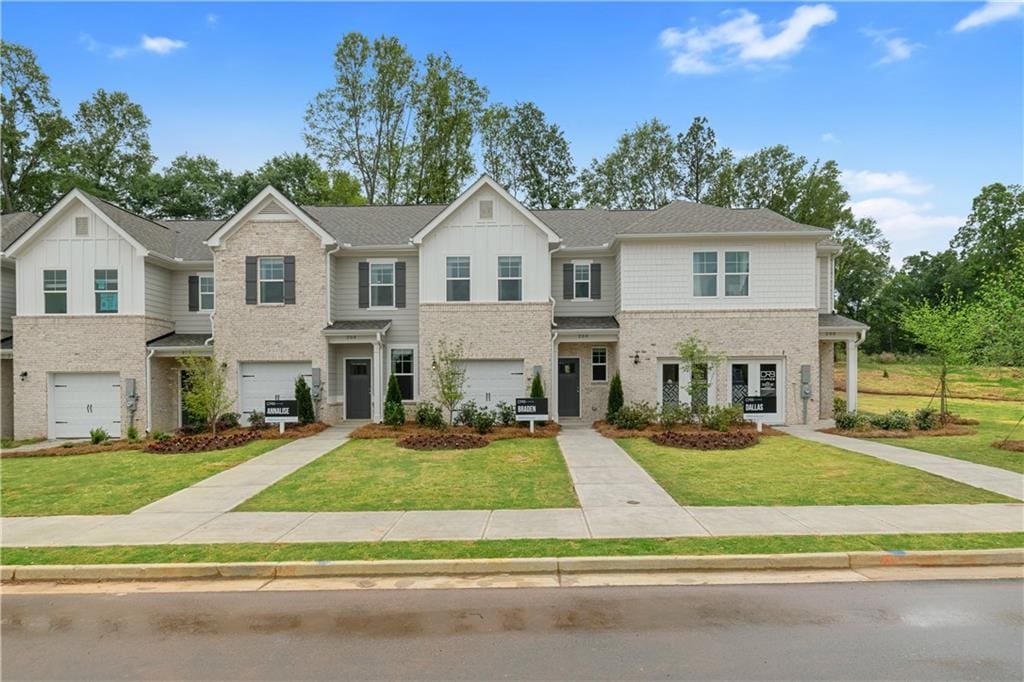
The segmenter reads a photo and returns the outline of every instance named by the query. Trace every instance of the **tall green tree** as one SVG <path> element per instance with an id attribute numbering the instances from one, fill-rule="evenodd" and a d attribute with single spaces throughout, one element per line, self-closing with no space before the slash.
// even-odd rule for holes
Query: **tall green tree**
<path id="1" fill-rule="evenodd" d="M 616 209 L 656 209 L 668 203 L 679 193 L 682 180 L 676 158 L 676 143 L 667 124 L 655 118 L 637 126 L 619 137 L 615 149 L 602 160 L 594 159 L 589 167 L 580 174 L 583 198 L 588 205 Z"/>
<path id="2" fill-rule="evenodd" d="M 456 198 L 463 184 L 475 171 L 472 143 L 476 122 L 486 101 L 487 91 L 455 64 L 448 54 L 427 56 L 423 75 L 412 88 L 415 113 L 414 132 L 407 168 L 407 202 L 412 203 L 449 203 Z"/>
<path id="3" fill-rule="evenodd" d="M 350 174 L 344 171 L 326 171 L 311 157 L 307 154 L 294 153 L 275 156 L 263 164 L 255 173 L 255 184 L 263 186 L 270 184 L 282 192 L 298 205 L 335 205 L 364 204 L 365 200 L 360 193 L 358 181 Z"/>
<path id="4" fill-rule="evenodd" d="M 695 202 L 704 202 L 711 192 L 722 169 L 723 156 L 717 145 L 716 136 L 706 117 L 695 117 L 687 131 L 678 135 L 677 148 L 681 178 L 681 196 Z"/>
<path id="5" fill-rule="evenodd" d="M 150 144 L 148 130 L 150 122 L 140 105 L 134 102 L 123 92 L 108 92 L 99 88 L 90 99 L 81 103 L 74 117 L 74 134 L 71 144 L 71 171 L 73 183 L 130 210 L 145 211 L 142 183 L 148 178 L 155 160 Z"/>
<path id="6" fill-rule="evenodd" d="M 803 173 L 807 162 L 805 157 L 799 156 L 782 144 L 761 149 L 741 159 L 734 169 L 737 200 L 737 206 L 747 208 L 766 208 L 789 216 L 799 199 L 803 188 Z"/>
<path id="7" fill-rule="evenodd" d="M 1024 367 L 1024 242 L 1016 248 L 1006 268 L 989 275 L 981 286 L 978 296 L 978 317 L 981 327 L 980 336 L 981 340 L 980 359 L 988 364 L 1000 366 Z"/>
<path id="8" fill-rule="evenodd" d="M 1024 241 L 1024 186 L 1016 184 L 993 183 L 982 188 L 972 203 L 972 209 L 964 226 L 960 228 L 950 244 L 957 250 L 962 260 L 966 279 L 962 284 L 969 293 L 973 291 L 991 274 L 1000 271 L 1009 261 L 1009 257 Z"/>
<path id="9" fill-rule="evenodd" d="M 221 168 L 215 159 L 202 155 L 191 156 L 184 154 L 175 158 L 158 179 L 157 205 L 150 211 L 160 217 L 177 218 L 223 218 L 232 213 L 232 207 L 225 202 L 227 191 L 234 181 L 231 172 Z"/>
<path id="10" fill-rule="evenodd" d="M 406 142 L 412 107 L 413 86 L 416 80 L 416 61 L 396 37 L 381 36 L 372 42 L 361 33 L 348 33 L 335 50 L 335 85 L 317 95 L 307 109 L 305 138 L 310 151 L 333 170 L 351 168 L 359 179 L 368 203 L 394 203 L 399 200 L 408 151 Z"/>
<path id="11" fill-rule="evenodd" d="M 3 212 L 24 211 L 43 212 L 55 201 L 60 191 L 58 179 L 65 161 L 64 146 L 72 127 L 61 111 L 59 101 L 50 93 L 49 78 L 38 65 L 34 52 L 26 47 L 0 40 L 0 72 L 2 76 L 2 93 L 0 97 L 0 153 L 0 202 Z"/>
<path id="12" fill-rule="evenodd" d="M 891 266 L 889 257 L 891 245 L 873 219 L 865 218 L 838 225 L 833 232 L 833 238 L 842 245 L 842 252 L 835 258 L 836 311 L 842 314 L 858 320 L 863 320 L 891 275 Z"/>

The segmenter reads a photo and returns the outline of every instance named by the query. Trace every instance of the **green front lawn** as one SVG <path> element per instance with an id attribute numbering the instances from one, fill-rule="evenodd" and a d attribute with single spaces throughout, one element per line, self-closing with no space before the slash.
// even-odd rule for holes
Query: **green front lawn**
<path id="1" fill-rule="evenodd" d="M 552 438 L 497 440 L 481 449 L 437 451 L 417 451 L 398 448 L 391 439 L 353 440 L 304 467 L 241 505 L 238 511 L 337 511 L 495 509 L 578 507 L 571 480 L 556 441 Z"/>
<path id="2" fill-rule="evenodd" d="M 754 447 L 740 450 L 700 451 L 663 447 L 643 438 L 621 439 L 617 441 L 681 505 L 706 506 L 772 506 L 969 503 L 1012 502 L 1009 498 L 920 471 L 867 456 L 787 436 L 768 436 Z"/>
<path id="3" fill-rule="evenodd" d="M 72 456 L 56 456 L 0 459 L 0 512 L 5 516 L 124 514 L 277 447 L 287 441 L 277 440 L 258 440 L 241 447 L 205 453 L 171 454 L 156 454 L 139 451 L 121 451 Z"/>
<path id="4" fill-rule="evenodd" d="M 1014 428 L 1024 414 L 1024 403 L 1015 402 L 953 399 L 949 403 L 949 410 L 961 416 L 979 420 L 980 424 L 970 427 L 976 430 L 976 434 L 964 436 L 918 437 L 903 439 L 876 439 L 885 443 L 1024 473 L 1024 453 L 1004 450 L 992 447 L 994 441 L 1005 439 L 1008 434 L 1011 440 L 1024 440 L 1024 422 Z M 861 394 L 858 398 L 859 411 L 879 414 L 899 409 L 912 414 L 914 410 L 929 405 L 937 409 L 939 401 L 923 397 Z"/>
<path id="5" fill-rule="evenodd" d="M 930 396 L 935 393 L 938 383 L 938 367 L 932 359 L 923 356 L 916 362 L 880 363 L 877 358 L 862 353 L 858 360 L 858 386 L 862 393 L 900 394 Z M 1018 368 L 984 367 L 955 367 L 949 371 L 949 386 L 950 394 L 959 398 L 1024 400 L 1024 372 Z M 836 386 L 845 386 L 846 360 L 839 360 L 835 366 Z"/>
<path id="6" fill-rule="evenodd" d="M 759 554 L 866 551 L 893 551 L 1016 548 L 1024 546 L 1024 533 L 910 534 L 906 535 L 703 537 L 602 540 L 520 540 L 460 542 L 448 541 L 334 543 L 234 544 L 28 548 L 6 548 L 2 550 L 3 565 L 58 564 L 157 563 L 297 561 L 469 559 L 480 558 L 598 556 Z"/>

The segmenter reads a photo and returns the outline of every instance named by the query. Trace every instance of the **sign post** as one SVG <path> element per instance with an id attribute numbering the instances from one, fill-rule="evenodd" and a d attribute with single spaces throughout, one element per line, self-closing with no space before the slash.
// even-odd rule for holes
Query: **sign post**
<path id="1" fill-rule="evenodd" d="M 299 421 L 298 416 L 298 408 L 296 400 L 266 400 L 264 413 L 265 419 L 268 423 L 275 423 L 279 424 L 279 433 L 284 433 L 286 423 L 296 423 Z"/>
<path id="2" fill-rule="evenodd" d="M 537 421 L 546 421 L 549 419 L 548 412 L 548 400 L 545 398 L 517 398 L 515 405 L 516 421 L 528 421 L 530 426 L 530 432 L 534 434 L 534 423 Z"/>

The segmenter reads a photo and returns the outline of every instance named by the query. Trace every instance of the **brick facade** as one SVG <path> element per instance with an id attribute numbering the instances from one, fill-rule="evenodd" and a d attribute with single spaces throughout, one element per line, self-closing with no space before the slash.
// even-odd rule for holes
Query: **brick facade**
<path id="1" fill-rule="evenodd" d="M 0 437 L 7 439 L 13 438 L 14 433 L 13 386 L 13 359 L 1 359 L 0 364 Z"/>

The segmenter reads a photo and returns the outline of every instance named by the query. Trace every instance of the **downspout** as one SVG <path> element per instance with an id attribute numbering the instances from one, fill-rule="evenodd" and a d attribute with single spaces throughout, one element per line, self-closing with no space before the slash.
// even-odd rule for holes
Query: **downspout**
<path id="1" fill-rule="evenodd" d="M 379 366 L 377 370 L 379 380 L 377 383 L 377 394 L 374 401 L 374 411 L 379 421 L 383 421 L 383 412 L 382 405 L 384 392 L 382 391 L 384 378 L 385 357 L 383 351 L 383 333 L 377 330 L 376 337 L 377 355 L 379 359 Z"/>
<path id="2" fill-rule="evenodd" d="M 152 433 L 152 388 L 150 380 L 151 378 L 151 359 L 155 353 L 156 348 L 150 348 L 146 357 L 145 372 L 146 393 L 147 411 L 146 429 L 147 433 Z"/>
<path id="3" fill-rule="evenodd" d="M 325 269 L 327 281 L 327 305 L 326 316 L 327 326 L 333 325 L 332 295 L 333 290 L 331 274 L 332 268 L 332 263 L 331 259 L 334 254 L 341 250 L 342 246 L 339 242 L 333 249 L 326 250 L 325 255 Z"/>
<path id="4" fill-rule="evenodd" d="M 553 421 L 557 422 L 559 418 L 558 409 L 558 383 L 557 379 L 558 373 L 557 367 L 558 345 L 557 340 L 560 333 L 555 329 L 554 315 L 552 315 L 552 325 L 553 329 L 551 337 L 551 374 L 552 380 L 549 389 L 549 393 L 552 397 L 552 401 L 553 407 L 549 406 L 549 410 L 553 415 Z M 552 310 L 554 310 L 554 299 L 551 297 L 552 305 Z"/>

